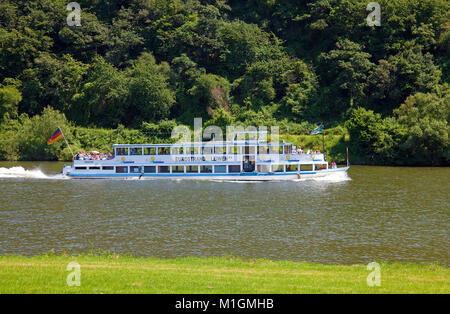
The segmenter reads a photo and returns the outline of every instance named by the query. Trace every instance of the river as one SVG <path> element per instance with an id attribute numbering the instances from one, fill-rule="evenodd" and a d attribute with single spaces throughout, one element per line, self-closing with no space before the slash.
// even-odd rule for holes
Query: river
<path id="1" fill-rule="evenodd" d="M 0 162 L 0 255 L 38 255 L 52 250 L 85 253 L 94 248 L 137 255 L 169 258 L 188 256 L 221 256 L 230 254 L 243 257 L 316 262 L 328 264 L 346 264 L 367 263 L 375 261 L 449 264 L 450 168 L 406 168 L 353 166 L 348 175 L 336 177 L 329 180 L 312 180 L 297 182 L 273 182 L 249 183 L 221 182 L 81 180 L 63 179 L 58 174 L 62 168 L 63 163 Z"/>

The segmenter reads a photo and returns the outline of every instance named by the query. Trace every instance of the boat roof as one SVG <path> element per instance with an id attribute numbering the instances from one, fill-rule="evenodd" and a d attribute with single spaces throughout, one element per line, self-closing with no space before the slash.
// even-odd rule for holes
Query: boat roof
<path id="1" fill-rule="evenodd" d="M 272 143 L 265 141 L 246 141 L 238 141 L 216 142 L 192 142 L 169 144 L 114 144 L 113 147 L 116 148 L 150 147 L 157 147 L 155 148 L 164 147 L 184 147 L 188 146 L 193 147 L 204 147 L 227 146 L 234 146 L 247 145 L 270 146 L 283 146 L 294 145 L 291 143 Z"/>

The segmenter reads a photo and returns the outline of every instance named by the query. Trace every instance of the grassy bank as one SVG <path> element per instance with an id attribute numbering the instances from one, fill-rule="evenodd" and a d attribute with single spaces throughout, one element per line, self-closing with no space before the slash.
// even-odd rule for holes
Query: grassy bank
<path id="1" fill-rule="evenodd" d="M 227 294 L 244 293 L 450 293 L 448 268 L 436 265 L 398 264 L 381 264 L 381 287 L 369 287 L 365 281 L 369 273 L 365 265 L 343 266 L 322 265 L 309 263 L 275 262 L 264 260 L 243 260 L 231 257 L 166 259 L 88 256 L 82 257 L 42 256 L 33 258 L 17 257 L 0 257 L 0 294 L 15 293 L 223 293 Z M 78 262 L 81 268 L 81 287 L 69 287 L 65 281 L 70 272 L 65 269 L 70 262 Z"/>

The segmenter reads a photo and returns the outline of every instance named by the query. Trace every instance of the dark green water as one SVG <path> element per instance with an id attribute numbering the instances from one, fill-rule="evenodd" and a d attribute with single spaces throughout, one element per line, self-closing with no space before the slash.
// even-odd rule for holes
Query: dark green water
<path id="1" fill-rule="evenodd" d="M 230 254 L 244 257 L 349 264 L 377 261 L 406 262 L 437 262 L 449 266 L 450 168 L 423 168 L 351 167 L 348 178 L 342 177 L 329 181 L 253 183 L 163 181 L 91 181 L 63 180 L 55 176 L 62 168 L 62 163 L 0 163 L 0 255 L 33 255 L 45 253 L 52 249 L 58 251 L 87 252 L 92 246 L 121 253 L 131 253 L 142 256 L 169 257 L 192 256 L 219 256 Z M 41 169 L 27 172 L 13 165 L 29 169 Z"/>

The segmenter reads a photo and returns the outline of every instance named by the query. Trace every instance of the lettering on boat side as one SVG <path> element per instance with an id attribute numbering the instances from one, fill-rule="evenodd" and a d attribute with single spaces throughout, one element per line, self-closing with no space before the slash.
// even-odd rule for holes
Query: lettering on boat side
<path id="1" fill-rule="evenodd" d="M 178 162 L 196 162 L 215 161 L 228 161 L 228 160 L 227 156 L 211 156 L 213 157 L 207 156 L 204 156 L 200 157 L 175 157 L 175 161 Z"/>

